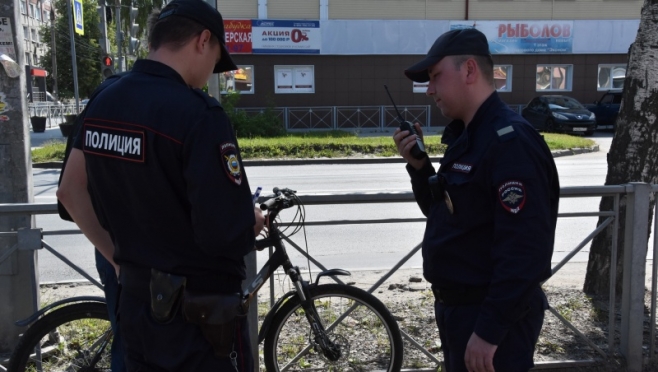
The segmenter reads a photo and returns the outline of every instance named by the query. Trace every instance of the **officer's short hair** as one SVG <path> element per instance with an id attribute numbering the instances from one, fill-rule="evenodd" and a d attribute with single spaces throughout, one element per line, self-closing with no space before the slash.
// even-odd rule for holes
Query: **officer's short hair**
<path id="1" fill-rule="evenodd" d="M 163 19 L 159 19 L 161 11 L 155 8 L 150 15 L 148 21 L 149 34 L 148 39 L 149 45 L 152 50 L 156 50 L 165 45 L 175 51 L 181 49 L 188 41 L 202 33 L 207 28 L 202 25 L 188 18 L 177 16 L 171 16 Z M 211 42 L 214 44 L 220 42 L 215 35 L 211 33 Z"/>
<path id="2" fill-rule="evenodd" d="M 494 81 L 493 71 L 494 65 L 492 57 L 490 55 L 486 56 L 480 55 L 460 55 L 453 58 L 454 65 L 456 69 L 460 69 L 462 64 L 469 59 L 474 59 L 482 73 L 482 74 L 486 81 L 493 85 Z"/>

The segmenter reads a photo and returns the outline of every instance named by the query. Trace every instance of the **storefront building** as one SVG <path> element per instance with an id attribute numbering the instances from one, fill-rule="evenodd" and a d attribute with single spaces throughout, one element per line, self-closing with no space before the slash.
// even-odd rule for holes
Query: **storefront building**
<path id="1" fill-rule="evenodd" d="M 503 100 L 516 110 L 539 94 L 565 94 L 587 104 L 599 98 L 605 91 L 622 88 L 630 46 L 636 37 L 642 1 L 630 0 L 591 1 L 571 0 L 501 1 L 481 0 L 230 0 L 219 2 L 218 7 L 224 16 L 228 44 L 241 70 L 220 77 L 223 91 L 241 91 L 240 107 L 264 107 L 270 105 L 281 108 L 321 111 L 333 106 L 334 123 L 340 120 L 339 108 L 352 108 L 360 113 L 391 105 L 383 85 L 387 85 L 398 106 L 410 110 L 426 107 L 427 115 L 413 115 L 413 119 L 431 127 L 444 126 L 447 122 L 425 94 L 425 86 L 415 85 L 404 76 L 403 70 L 424 55 L 438 36 L 453 28 L 476 27 L 487 35 L 494 60 L 496 86 Z M 381 120 L 390 115 L 380 109 Z"/>

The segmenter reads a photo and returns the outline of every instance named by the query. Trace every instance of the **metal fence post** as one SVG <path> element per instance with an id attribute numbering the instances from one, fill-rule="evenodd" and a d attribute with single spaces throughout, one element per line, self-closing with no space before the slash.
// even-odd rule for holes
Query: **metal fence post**
<path id="1" fill-rule="evenodd" d="M 632 183 L 627 186 L 628 190 L 626 202 L 626 211 L 622 295 L 621 316 L 621 338 L 620 342 L 621 352 L 626 359 L 628 372 L 640 372 L 642 367 L 644 308 L 645 278 L 645 272 L 648 238 L 648 225 L 649 197 L 651 190 L 651 185 L 644 183 Z"/>
<path id="2" fill-rule="evenodd" d="M 249 331 L 249 335 L 251 343 L 254 362 L 254 372 L 259 371 L 259 358 L 258 335 L 258 294 L 256 294 L 249 308 L 248 315 Z M 257 260 L 256 251 L 253 251 L 246 256 L 245 255 L 246 275 L 246 279 L 243 284 L 247 285 L 253 281 L 256 277 L 258 268 L 257 265 Z"/>

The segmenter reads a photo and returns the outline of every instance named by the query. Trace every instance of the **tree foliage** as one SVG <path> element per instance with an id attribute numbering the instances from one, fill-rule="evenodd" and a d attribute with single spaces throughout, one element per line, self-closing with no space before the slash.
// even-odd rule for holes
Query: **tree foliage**
<path id="1" fill-rule="evenodd" d="M 640 17 L 640 24 L 636 39 L 629 51 L 629 60 L 624 87 L 623 99 L 616 125 L 616 130 L 608 156 L 608 170 L 605 185 L 617 185 L 632 182 L 658 183 L 658 62 L 658 24 L 658 0 L 645 0 Z M 610 283 L 609 274 L 611 267 L 611 255 L 613 238 L 612 229 L 608 228 L 594 239 L 590 252 L 584 288 L 584 292 L 608 296 Z M 621 293 L 621 281 L 623 277 L 624 245 L 625 237 L 624 232 L 626 217 L 626 201 L 624 197 L 620 201 L 617 263 L 616 267 L 617 293 Z M 600 211 L 612 211 L 613 201 L 612 197 L 606 197 L 601 200 Z M 653 193 L 648 208 L 652 209 L 655 203 Z M 653 214 L 649 212 L 649 227 Z M 606 217 L 600 217 L 599 224 L 604 221 Z"/>
<path id="2" fill-rule="evenodd" d="M 83 9 L 85 36 L 74 35 L 76 51 L 79 96 L 83 98 L 90 95 L 102 80 L 100 60 L 102 56 L 102 52 L 99 42 L 102 33 L 99 28 L 100 20 L 97 9 L 98 1 L 94 0 L 82 0 Z M 73 78 L 67 0 L 54 0 L 53 5 L 56 11 L 55 32 L 58 94 L 60 98 L 74 98 Z M 138 37 L 142 42 L 137 56 L 141 58 L 145 57 L 147 53 L 147 45 L 146 41 L 148 16 L 154 8 L 159 8 L 163 6 L 164 0 L 121 0 L 121 26 L 124 36 L 124 42 L 121 49 L 123 57 L 128 54 L 128 39 L 130 35 L 130 10 L 132 6 L 139 10 L 135 22 L 140 26 Z M 106 6 L 110 9 L 107 27 L 107 34 L 110 44 L 110 54 L 116 57 L 118 50 L 116 43 L 116 3 L 108 1 Z M 42 67 L 51 72 L 53 71 L 51 39 L 52 30 L 51 26 L 44 26 L 40 31 L 41 40 L 46 42 L 49 48 L 39 62 Z M 54 81 L 52 72 L 47 78 L 47 86 L 52 88 Z M 115 57 L 115 67 L 118 64 Z M 130 60 L 127 65 L 131 66 Z"/>
<path id="3" fill-rule="evenodd" d="M 99 17 L 96 7 L 98 2 L 91 0 L 83 0 L 84 33 L 83 37 L 74 32 L 79 95 L 81 98 L 88 97 L 101 82 L 100 62 L 101 50 L 98 41 L 101 36 L 98 26 L 99 22 Z M 74 98 L 73 70 L 68 13 L 67 0 L 55 0 L 53 4 L 56 10 L 56 19 L 54 25 L 56 48 L 57 80 L 58 94 L 60 98 Z M 40 65 L 51 73 L 47 78 L 47 86 L 52 87 L 54 82 L 53 78 L 52 47 L 40 59 Z M 51 26 L 43 26 L 40 32 L 41 39 L 50 46 L 52 31 Z"/>

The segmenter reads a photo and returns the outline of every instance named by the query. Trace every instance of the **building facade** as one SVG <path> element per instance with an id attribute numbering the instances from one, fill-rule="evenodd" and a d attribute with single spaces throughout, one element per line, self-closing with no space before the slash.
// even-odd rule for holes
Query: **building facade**
<path id="1" fill-rule="evenodd" d="M 27 89 L 30 96 L 30 101 L 46 101 L 46 92 L 45 81 L 46 71 L 41 67 L 40 62 L 43 56 L 49 49 L 51 42 L 50 40 L 40 40 L 40 30 L 42 26 L 51 26 L 51 2 L 39 0 L 19 0 L 21 17 L 19 22 L 23 28 L 24 39 L 25 67 L 27 75 Z"/>
<path id="2" fill-rule="evenodd" d="M 487 34 L 495 65 L 496 86 L 503 100 L 516 109 L 540 94 L 562 94 L 571 96 L 583 103 L 591 103 L 608 90 L 622 89 L 629 49 L 637 33 L 642 0 L 347 0 L 218 0 L 218 8 L 224 17 L 228 43 L 240 69 L 221 78 L 224 91 L 237 90 L 241 92 L 240 107 L 261 107 L 271 104 L 278 107 L 367 107 L 391 104 L 383 85 L 388 87 L 399 106 L 431 105 L 423 85 L 415 85 L 404 76 L 403 70 L 424 55 L 438 36 L 449 29 L 474 26 Z M 448 122 L 435 107 L 430 107 L 431 126 L 443 126 Z"/>

